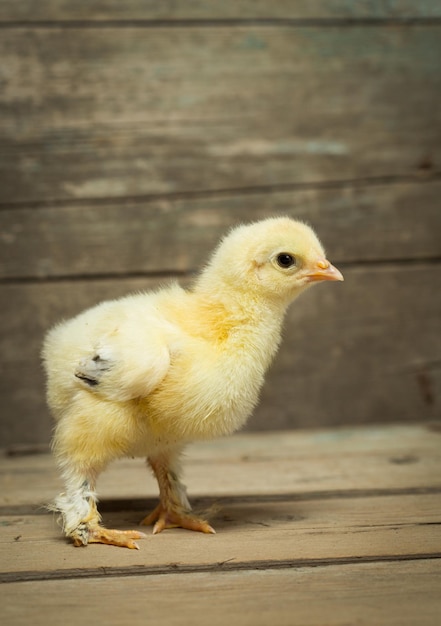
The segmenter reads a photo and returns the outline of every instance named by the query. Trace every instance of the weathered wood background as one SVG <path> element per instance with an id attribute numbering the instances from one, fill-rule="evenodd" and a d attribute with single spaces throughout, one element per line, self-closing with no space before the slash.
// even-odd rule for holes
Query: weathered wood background
<path id="1" fill-rule="evenodd" d="M 440 314 L 441 202 L 441 3 L 400 1 L 288 0 L 163 1 L 139 0 L 86 2 L 77 0 L 0 0 L 0 316 L 0 445 L 47 443 L 52 425 L 45 404 L 39 350 L 44 332 L 55 322 L 103 299 L 152 286 L 169 277 L 189 278 L 224 231 L 238 222 L 283 213 L 309 220 L 318 231 L 333 262 L 345 272 L 345 284 L 323 285 L 308 293 L 290 310 L 282 349 L 270 373 L 260 406 L 247 427 L 257 429 L 441 418 L 441 364 Z"/>

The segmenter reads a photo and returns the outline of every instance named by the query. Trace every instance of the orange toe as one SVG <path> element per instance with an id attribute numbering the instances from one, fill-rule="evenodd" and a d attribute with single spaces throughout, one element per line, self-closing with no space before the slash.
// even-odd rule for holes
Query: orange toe
<path id="1" fill-rule="evenodd" d="M 165 529 L 176 528 L 181 528 L 206 533 L 215 534 L 215 531 L 208 522 L 184 510 L 166 509 L 160 503 L 154 510 L 141 521 L 141 525 L 154 525 L 153 530 L 153 534 L 157 534 Z"/>
<path id="2" fill-rule="evenodd" d="M 139 547 L 135 540 L 136 539 L 141 539 L 146 537 L 145 533 L 138 531 L 111 530 L 99 526 L 89 530 L 89 534 L 88 543 L 100 543 L 124 547 L 131 549 L 139 549 Z"/>

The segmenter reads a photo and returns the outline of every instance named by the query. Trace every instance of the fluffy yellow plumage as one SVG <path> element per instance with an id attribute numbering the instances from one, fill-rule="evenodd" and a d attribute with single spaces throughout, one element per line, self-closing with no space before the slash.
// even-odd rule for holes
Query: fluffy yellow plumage
<path id="1" fill-rule="evenodd" d="M 175 525 L 206 532 L 214 532 L 207 522 L 192 515 L 184 487 L 179 479 L 179 455 L 187 442 L 228 434 L 242 426 L 256 404 L 265 373 L 278 348 L 283 319 L 287 306 L 310 285 L 320 280 L 342 280 L 342 275 L 327 260 L 319 240 L 308 226 L 287 218 L 273 218 L 234 229 L 221 243 L 191 289 L 185 290 L 175 285 L 154 292 L 132 295 L 122 299 L 103 303 L 54 328 L 48 333 L 43 350 L 47 379 L 48 403 L 57 422 L 53 445 L 66 485 L 66 491 L 58 497 L 55 507 L 61 514 L 65 532 L 77 545 L 98 542 L 137 548 L 135 540 L 145 535 L 137 531 L 108 530 L 101 526 L 96 506 L 95 482 L 98 475 L 110 461 L 123 456 L 145 456 L 158 479 L 161 504 L 144 520 L 145 524 L 155 523 L 154 533 Z"/>

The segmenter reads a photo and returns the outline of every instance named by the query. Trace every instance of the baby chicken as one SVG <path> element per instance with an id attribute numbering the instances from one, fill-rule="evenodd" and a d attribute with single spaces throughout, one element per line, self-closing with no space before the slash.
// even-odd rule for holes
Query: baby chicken
<path id="1" fill-rule="evenodd" d="M 65 483 L 65 491 L 56 500 L 54 508 L 60 512 L 65 534 L 78 546 L 97 542 L 138 549 L 136 539 L 146 536 L 138 531 L 108 530 L 100 524 L 95 487 L 97 478 L 110 461 L 122 457 L 145 457 L 156 477 L 159 487 L 159 506 L 142 521 L 144 525 L 154 524 L 154 534 L 166 528 L 180 527 L 210 533 L 215 532 L 208 523 L 192 514 L 185 487 L 180 480 L 179 456 L 187 443 L 229 434 L 242 426 L 256 404 L 265 373 L 278 348 L 284 315 L 288 305 L 303 291 L 317 281 L 343 281 L 342 274 L 329 262 L 315 233 L 304 224 L 282 216 L 234 228 L 222 241 L 207 266 L 188 290 L 172 285 L 151 293 L 142 293 L 103 303 L 57 326 L 48 333 L 43 347 L 43 358 L 47 375 L 48 403 L 57 423 L 52 445 Z"/>

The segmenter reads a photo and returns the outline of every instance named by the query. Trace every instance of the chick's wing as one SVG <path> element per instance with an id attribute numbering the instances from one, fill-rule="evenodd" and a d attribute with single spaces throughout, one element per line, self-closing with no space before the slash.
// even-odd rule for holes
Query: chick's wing
<path id="1" fill-rule="evenodd" d="M 91 392 L 112 400 L 125 401 L 139 397 L 146 397 L 161 381 L 167 373 L 170 363 L 169 339 L 166 325 L 163 320 L 152 312 L 138 312 L 135 307 L 119 310 L 110 323 L 104 324 L 105 330 L 99 324 L 90 338 L 89 344 L 76 363 L 74 374 L 80 384 Z"/>

